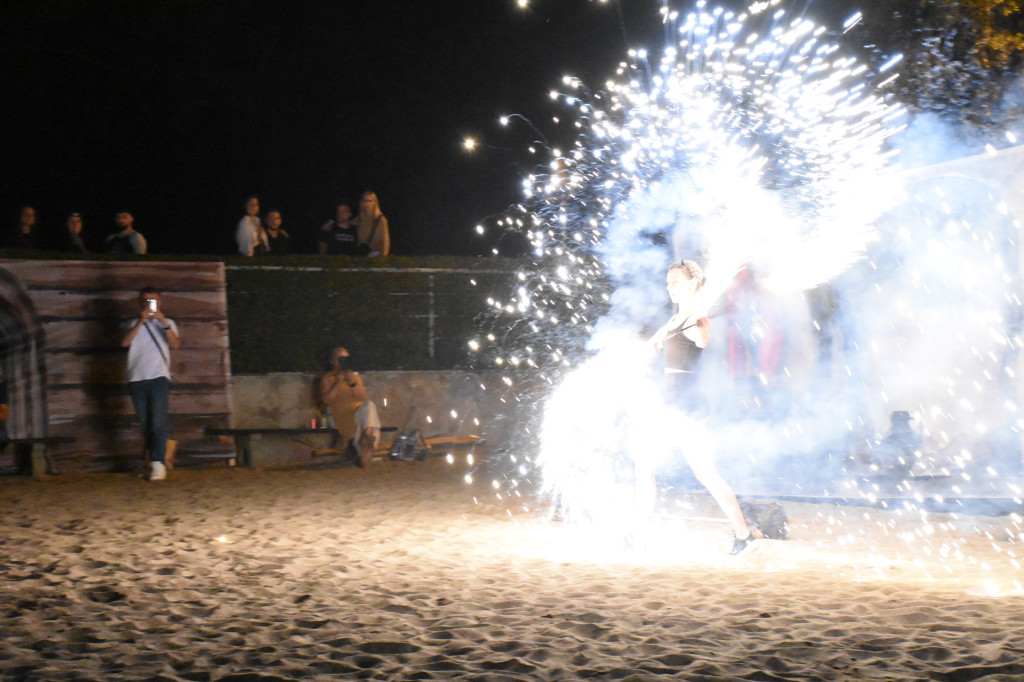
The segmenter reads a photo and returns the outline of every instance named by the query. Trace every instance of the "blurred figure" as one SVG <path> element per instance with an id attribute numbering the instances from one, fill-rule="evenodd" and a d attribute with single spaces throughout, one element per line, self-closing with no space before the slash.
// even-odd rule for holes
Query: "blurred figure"
<path id="1" fill-rule="evenodd" d="M 257 197 L 252 196 L 247 199 L 245 206 L 246 214 L 239 222 L 236 229 L 236 241 L 239 253 L 244 256 L 264 255 L 269 251 L 269 245 L 267 235 L 258 216 L 259 210 L 259 201 Z"/>
<path id="2" fill-rule="evenodd" d="M 913 417 L 909 411 L 893 411 L 890 417 L 890 430 L 874 450 L 874 458 L 878 464 L 877 475 L 886 476 L 899 480 L 905 480 L 912 476 L 912 469 L 916 463 L 923 445 L 923 436 L 910 425 Z"/>
<path id="3" fill-rule="evenodd" d="M 37 216 L 35 209 L 27 205 L 20 208 L 18 225 L 4 236 L 4 247 L 13 249 L 32 250 L 39 250 L 42 246 L 40 232 L 36 224 Z"/>
<path id="4" fill-rule="evenodd" d="M 355 222 L 357 230 L 357 249 L 360 255 L 364 255 L 372 257 L 390 255 L 390 245 L 389 228 L 387 218 L 382 214 L 376 194 L 370 190 L 361 195 L 359 214 Z"/>
<path id="5" fill-rule="evenodd" d="M 318 237 L 318 250 L 319 254 L 344 255 L 357 255 L 357 231 L 352 219 L 350 207 L 346 204 L 337 205 L 335 218 L 323 224 Z"/>
<path id="6" fill-rule="evenodd" d="M 266 212 L 264 221 L 265 225 L 269 253 L 273 255 L 286 255 L 291 253 L 290 240 L 290 235 L 281 227 L 282 221 L 280 211 L 273 209 Z"/>
<path id="7" fill-rule="evenodd" d="M 359 466 L 364 467 L 368 464 L 380 439 L 380 421 L 375 403 L 367 399 L 367 391 L 360 376 L 352 367 L 350 355 L 346 349 L 339 347 L 332 352 L 332 369 L 323 375 L 320 385 L 321 394 L 327 406 L 334 426 L 339 431 L 339 442 L 347 444 L 349 450 L 357 453 Z"/>
<path id="8" fill-rule="evenodd" d="M 666 288 L 678 311 L 647 342 L 655 352 L 664 350 L 664 377 L 663 392 L 666 405 L 692 422 L 706 423 L 709 413 L 708 399 L 700 390 L 698 370 L 700 354 L 710 341 L 710 320 L 697 304 L 697 293 L 704 284 L 704 276 L 696 261 L 686 260 L 670 266 L 666 278 Z M 669 428 L 675 427 L 674 440 L 698 480 L 709 491 L 732 526 L 734 535 L 730 554 L 739 554 L 754 541 L 755 535 L 749 527 L 733 491 L 717 470 L 712 453 L 704 451 L 686 428 L 678 428 L 688 420 L 678 419 Z M 638 510 L 643 521 L 649 518 L 657 498 L 655 470 L 637 463 L 636 479 Z"/>
<path id="9" fill-rule="evenodd" d="M 127 255 L 143 255 L 147 253 L 147 243 L 143 235 L 134 230 L 134 219 L 132 213 L 126 210 L 122 210 L 115 215 L 115 221 L 119 231 L 107 237 L 105 243 L 105 251 L 112 254 Z"/>
<path id="10" fill-rule="evenodd" d="M 82 216 L 78 213 L 71 213 L 68 217 L 66 223 L 66 230 L 62 235 L 60 244 L 58 246 L 61 251 L 80 253 L 87 253 L 90 251 L 87 247 L 82 236 L 83 225 Z"/>

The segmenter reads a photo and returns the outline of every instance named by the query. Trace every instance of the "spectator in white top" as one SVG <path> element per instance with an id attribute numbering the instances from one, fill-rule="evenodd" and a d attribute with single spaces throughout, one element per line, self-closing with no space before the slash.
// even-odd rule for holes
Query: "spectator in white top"
<path id="1" fill-rule="evenodd" d="M 239 222 L 236 231 L 236 240 L 239 252 L 243 256 L 265 255 L 269 250 L 269 243 L 267 234 L 258 215 L 260 207 L 258 197 L 252 196 L 247 199 L 245 206 L 246 214 Z"/>

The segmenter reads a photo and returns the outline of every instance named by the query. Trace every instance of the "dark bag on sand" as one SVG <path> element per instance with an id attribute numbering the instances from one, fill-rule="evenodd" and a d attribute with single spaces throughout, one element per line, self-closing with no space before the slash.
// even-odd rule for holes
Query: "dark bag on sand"
<path id="1" fill-rule="evenodd" d="M 739 506 L 748 525 L 760 532 L 765 538 L 782 540 L 786 539 L 788 528 L 788 518 L 781 504 L 774 502 L 767 504 L 760 504 L 744 502 Z"/>
<path id="2" fill-rule="evenodd" d="M 420 461 L 426 459 L 428 452 L 428 448 L 419 430 L 401 432 L 395 439 L 390 449 L 389 454 L 390 459 L 394 461 Z"/>

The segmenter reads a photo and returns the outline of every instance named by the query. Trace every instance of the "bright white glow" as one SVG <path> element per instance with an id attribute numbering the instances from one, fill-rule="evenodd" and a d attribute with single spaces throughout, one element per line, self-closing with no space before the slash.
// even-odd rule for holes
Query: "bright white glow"
<path id="1" fill-rule="evenodd" d="M 903 111 L 884 98 L 902 57 L 892 57 L 877 76 L 828 40 L 834 33 L 787 16 L 780 2 L 765 1 L 736 17 L 700 4 L 672 33 L 679 41 L 654 58 L 637 49 L 598 93 L 591 94 L 572 76 L 562 80 L 566 93 L 551 93 L 579 137 L 566 151 L 550 150 L 523 184 L 525 199 L 507 217 L 507 225 L 527 226 L 533 251 L 544 263 L 517 273 L 514 294 L 493 307 L 498 334 L 488 337 L 511 401 L 543 400 L 538 467 L 543 488 L 569 517 L 596 522 L 603 539 L 630 519 L 635 466 L 653 467 L 673 449 L 662 425 L 668 422 L 701 452 L 723 451 L 756 468 L 786 455 L 801 476 L 824 464 L 823 431 L 841 474 L 821 485 L 826 495 L 847 495 L 886 508 L 885 535 L 902 539 L 908 553 L 981 566 L 985 561 L 963 553 L 956 541 L 957 521 L 928 516 L 924 504 L 948 504 L 974 481 L 1003 486 L 998 471 L 962 443 L 963 435 L 994 433 L 1002 416 L 1015 434 L 1024 424 L 999 382 L 1014 382 L 1014 367 L 1000 365 L 1004 356 L 1021 348 L 1015 231 L 1000 235 L 987 220 L 966 219 L 957 205 L 956 183 L 924 192 L 902 186 L 890 139 L 903 128 Z M 715 424 L 714 438 L 684 419 L 666 416 L 644 351 L 635 344 L 641 325 L 665 320 L 664 265 L 698 250 L 707 280 L 696 307 L 718 311 L 712 345 L 746 342 L 749 356 L 769 361 L 777 334 L 829 342 L 832 366 L 820 368 L 836 386 L 855 386 L 864 404 L 850 414 L 838 406 L 845 396 L 811 391 L 799 397 L 816 404 L 810 414 Z M 747 366 L 754 394 L 742 408 L 759 415 L 770 413 L 772 389 L 801 394 L 801 360 L 817 351 L 810 345 L 787 350 L 775 372 Z M 892 410 L 913 410 L 925 444 L 900 462 L 912 471 L 892 470 L 881 446 Z M 739 297 L 735 288 L 744 276 L 756 292 L 817 307 L 805 317 L 757 309 L 742 327 L 724 310 Z M 881 515 L 839 511 L 827 522 L 828 553 L 853 552 Z M 536 482 L 538 471 L 517 461 L 497 490 L 501 499 L 516 498 L 522 481 Z M 908 560 L 873 553 L 857 560 L 874 572 Z M 1024 539 L 1024 528 L 1015 528 L 998 547 L 1007 555 Z M 940 493 L 925 484 L 943 476 L 955 481 Z M 633 344 L 609 338 L 624 327 Z M 858 12 L 843 25 L 846 32 L 863 20 Z M 842 290 L 841 277 L 864 277 Z M 1012 221 L 1012 207 L 1000 206 L 998 214 Z M 650 244 L 661 233 L 669 246 Z M 902 205 L 909 215 L 892 215 Z"/>

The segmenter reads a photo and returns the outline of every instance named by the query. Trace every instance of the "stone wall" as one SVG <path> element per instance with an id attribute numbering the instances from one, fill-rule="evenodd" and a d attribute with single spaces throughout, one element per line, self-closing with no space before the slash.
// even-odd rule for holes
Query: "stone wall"
<path id="1" fill-rule="evenodd" d="M 499 374 L 451 371 L 439 372 L 415 371 L 369 371 L 361 373 L 372 400 L 377 403 L 383 427 L 395 427 L 398 431 L 418 429 L 425 437 L 471 435 L 483 437 L 490 449 L 506 445 L 515 434 L 509 415 L 507 389 Z M 234 428 L 290 428 L 310 425 L 311 419 L 321 414 L 316 398 L 319 373 L 236 374 L 232 378 Z M 263 443 L 270 466 L 297 466 L 311 463 L 312 450 L 327 446 L 328 440 L 315 435 L 291 440 L 274 436 L 276 444 Z M 396 432 L 388 432 L 383 435 L 386 443 Z"/>

